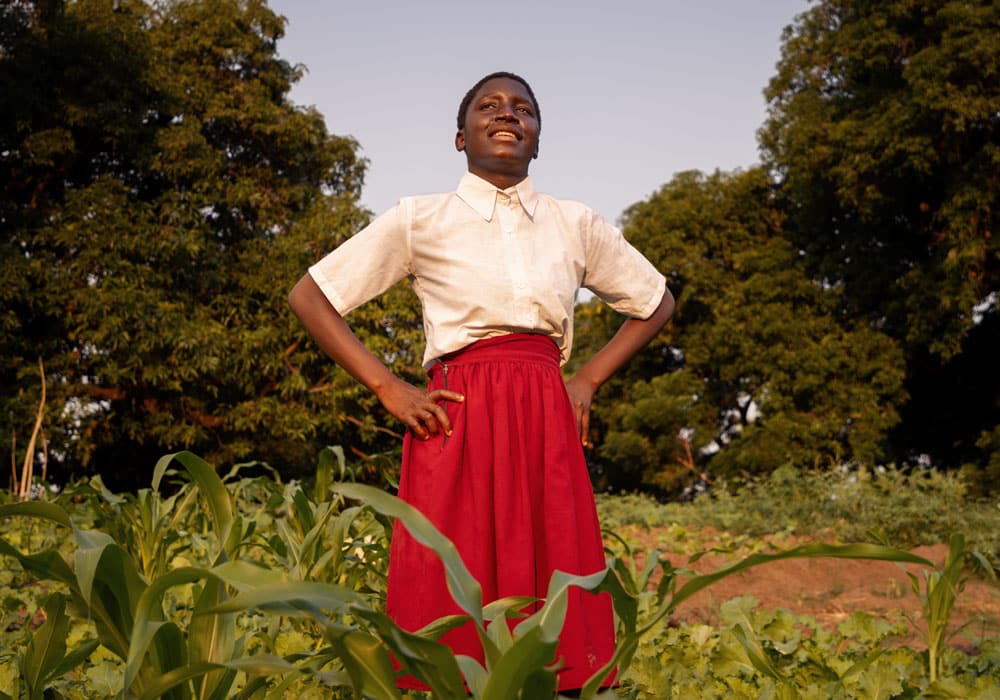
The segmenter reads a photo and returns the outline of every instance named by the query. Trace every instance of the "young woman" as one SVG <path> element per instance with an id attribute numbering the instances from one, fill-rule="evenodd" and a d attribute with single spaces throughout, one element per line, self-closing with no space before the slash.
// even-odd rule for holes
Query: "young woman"
<path id="1" fill-rule="evenodd" d="M 473 85 L 460 104 L 455 147 L 467 157 L 468 171 L 454 193 L 408 197 L 312 267 L 289 294 L 292 309 L 326 353 L 376 394 L 385 408 L 406 425 L 399 496 L 422 511 L 453 542 L 483 589 L 484 602 L 511 595 L 543 597 L 554 569 L 586 575 L 604 567 L 602 542 L 582 446 L 587 444 L 591 400 L 597 388 L 660 330 L 675 306 L 663 276 L 612 227 L 584 205 L 539 194 L 527 174 L 531 160 L 537 157 L 541 119 L 537 101 L 525 79 L 510 73 L 492 73 Z M 406 276 L 422 302 L 426 347 L 424 365 L 431 377 L 427 390 L 410 385 L 394 375 L 354 337 L 342 316 Z M 443 615 L 460 612 L 449 596 L 437 558 L 398 526 L 391 546 L 387 610 L 403 628 L 414 630 Z M 558 651 L 560 690 L 578 688 L 611 657 L 614 648 L 612 607 L 608 597 L 574 591 Z M 559 373 L 572 348 L 574 298 L 584 286 L 629 318 L 610 342 L 565 383 Z M 443 637 L 456 653 L 482 658 L 479 642 L 470 624 Z M 422 687 L 404 678 L 402 687 Z"/>

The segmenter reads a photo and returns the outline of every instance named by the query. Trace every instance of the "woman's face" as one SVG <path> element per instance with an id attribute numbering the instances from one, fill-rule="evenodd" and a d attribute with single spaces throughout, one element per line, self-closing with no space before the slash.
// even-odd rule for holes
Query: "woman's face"
<path id="1" fill-rule="evenodd" d="M 532 99 L 522 83 L 508 78 L 495 78 L 483 84 L 470 102 L 466 115 L 465 128 L 458 131 L 455 142 L 457 150 L 466 152 L 469 171 L 501 188 L 512 186 L 527 176 L 529 163 L 538 153 L 539 124 Z"/>

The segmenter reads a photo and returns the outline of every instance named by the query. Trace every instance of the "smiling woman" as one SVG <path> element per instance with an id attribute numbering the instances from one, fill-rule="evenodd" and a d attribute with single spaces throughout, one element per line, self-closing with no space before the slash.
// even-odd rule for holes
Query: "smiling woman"
<path id="1" fill-rule="evenodd" d="M 535 96 L 525 79 L 507 72 L 487 75 L 472 87 L 461 102 L 454 146 L 466 156 L 468 171 L 455 192 L 406 198 L 311 268 L 290 293 L 290 305 L 322 349 L 375 393 L 386 409 L 406 425 L 399 495 L 424 513 L 451 540 L 482 587 L 485 602 L 511 596 L 542 598 L 554 570 L 586 575 L 604 568 L 603 548 L 584 456 L 592 395 L 607 378 L 654 337 L 672 313 L 674 303 L 663 276 L 612 227 L 586 206 L 537 193 L 528 174 L 529 164 L 539 153 L 540 113 Z M 426 390 L 412 386 L 390 373 L 353 335 L 342 316 L 406 277 L 422 302 L 426 346 L 424 365 L 431 379 Z M 399 527 L 392 538 L 387 610 L 404 629 L 416 630 L 444 615 L 460 613 L 449 594 L 437 557 Z M 574 592 L 557 652 L 559 689 L 577 689 L 612 657 L 614 646 L 613 615 L 609 598 Z M 610 342 L 565 383 L 560 372 L 572 349 L 574 299 L 584 286 L 629 318 Z M 483 660 L 475 630 L 468 625 L 448 632 L 443 639 L 457 653 Z M 402 678 L 401 687 L 421 688 L 414 679 Z"/>

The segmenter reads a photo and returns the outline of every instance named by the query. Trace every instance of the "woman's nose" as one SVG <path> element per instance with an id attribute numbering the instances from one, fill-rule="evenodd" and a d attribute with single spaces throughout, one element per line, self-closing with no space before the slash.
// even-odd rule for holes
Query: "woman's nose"
<path id="1" fill-rule="evenodd" d="M 499 120 L 516 120 L 516 116 L 512 104 L 503 101 L 500 105 L 495 118 Z"/>

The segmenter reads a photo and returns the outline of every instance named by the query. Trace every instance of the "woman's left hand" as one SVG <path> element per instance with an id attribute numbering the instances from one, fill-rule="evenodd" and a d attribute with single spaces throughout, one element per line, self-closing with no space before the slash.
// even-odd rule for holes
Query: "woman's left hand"
<path id="1" fill-rule="evenodd" d="M 591 403 L 595 390 L 591 383 L 578 374 L 566 382 L 566 389 L 572 405 L 577 423 L 578 432 L 582 445 L 587 448 L 592 447 L 589 437 L 589 424 Z"/>
<path id="2" fill-rule="evenodd" d="M 592 447 L 589 437 L 589 423 L 591 404 L 594 393 L 613 373 L 630 359 L 657 334 L 672 314 L 674 307 L 674 299 L 669 290 L 665 289 L 658 306 L 651 316 L 643 320 L 634 318 L 626 320 L 612 339 L 587 362 L 565 385 L 573 406 L 582 444 L 586 447 Z"/>

